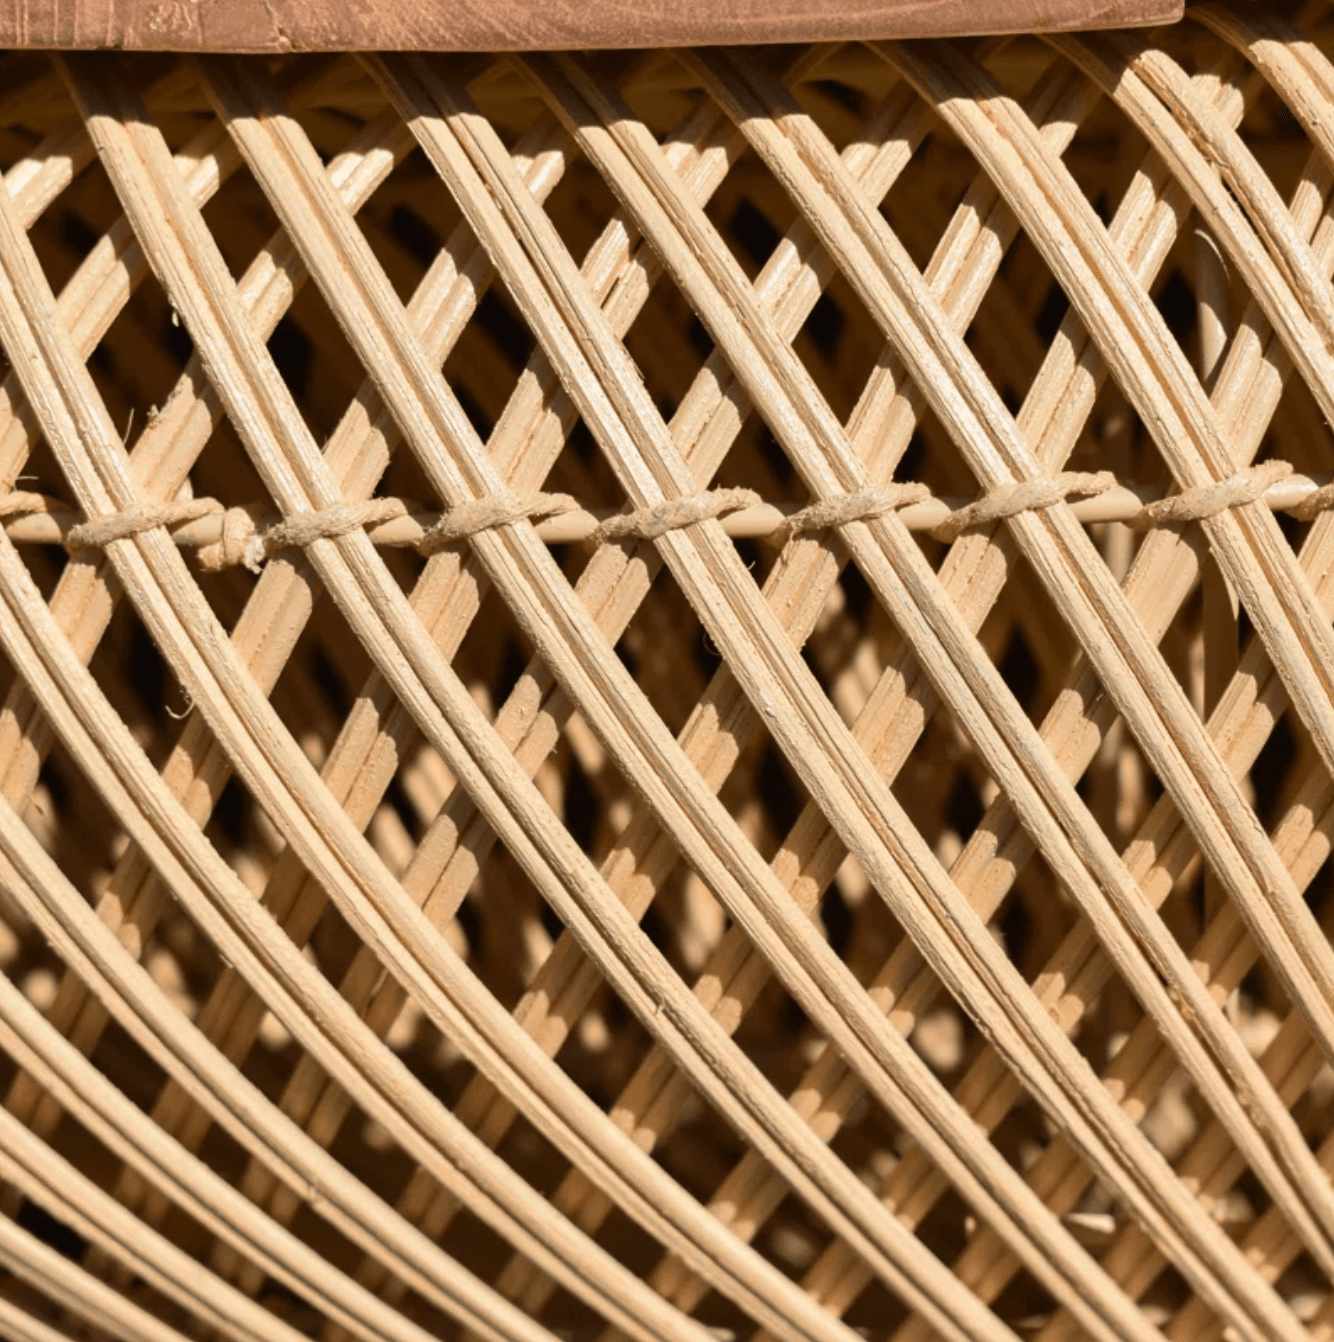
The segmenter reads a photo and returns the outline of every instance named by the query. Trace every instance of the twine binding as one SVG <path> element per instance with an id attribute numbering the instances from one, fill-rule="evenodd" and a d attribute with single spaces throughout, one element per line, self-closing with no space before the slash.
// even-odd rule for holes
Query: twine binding
<path id="1" fill-rule="evenodd" d="M 219 538 L 199 545 L 199 566 L 208 573 L 242 565 L 257 573 L 272 554 L 371 529 L 410 515 L 407 500 L 386 498 L 343 504 L 262 526 L 260 505 L 227 508 L 214 499 L 199 498 L 104 515 L 66 528 L 61 540 L 69 552 L 98 548 L 162 527 L 172 530 L 211 516 L 220 519 Z M 1079 498 L 1092 498 L 1120 489 L 1129 502 L 1099 519 L 1120 521 L 1134 530 L 1201 521 L 1260 500 L 1294 475 L 1290 462 L 1270 461 L 1221 481 L 1143 504 L 1109 472 L 1063 472 L 1051 479 L 1020 482 L 991 491 L 971 503 L 948 509 L 944 519 L 910 524 L 949 544 L 967 531 Z M 796 509 L 785 516 L 776 508 L 767 530 L 749 525 L 746 534 L 762 535 L 780 547 L 794 538 L 927 506 L 927 511 L 946 505 L 918 481 L 867 486 Z M 535 492 L 521 496 L 500 496 L 450 508 L 406 542 L 426 557 L 492 529 L 525 521 L 534 523 L 588 511 L 570 495 Z M 721 520 L 765 507 L 758 493 L 748 489 L 721 489 L 611 516 L 591 526 L 586 538 L 594 544 L 625 540 L 653 540 L 705 520 Z M 1270 505 L 1306 522 L 1334 508 L 1334 485 L 1323 485 L 1292 498 L 1268 499 Z M 16 491 L 0 496 L 0 520 L 64 512 L 65 505 L 43 494 Z"/>

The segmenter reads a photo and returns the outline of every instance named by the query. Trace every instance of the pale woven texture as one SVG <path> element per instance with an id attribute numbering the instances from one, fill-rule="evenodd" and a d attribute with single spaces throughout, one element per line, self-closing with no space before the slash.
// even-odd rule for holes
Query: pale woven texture
<path id="1" fill-rule="evenodd" d="M 1334 1339 L 1334 631 L 1334 23 L 1320 5 L 1198 10 L 1171 32 L 907 46 L 509 59 L 8 57 L 0 93 L 0 522 L 0 1335 L 9 1338 L 432 1338 L 965 1342 Z"/>

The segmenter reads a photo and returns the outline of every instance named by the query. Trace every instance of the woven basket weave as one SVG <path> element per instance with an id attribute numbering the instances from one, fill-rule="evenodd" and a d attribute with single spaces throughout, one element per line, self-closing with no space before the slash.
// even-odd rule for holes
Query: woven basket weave
<path id="1" fill-rule="evenodd" d="M 1334 484 L 1334 10 L 1198 7 L 1176 28 L 1082 36 L 545 57 L 8 55 L 0 88 L 0 515 L 0 1336 L 17 1339 L 538 1339 L 1252 1342 L 1334 1338 Z"/>

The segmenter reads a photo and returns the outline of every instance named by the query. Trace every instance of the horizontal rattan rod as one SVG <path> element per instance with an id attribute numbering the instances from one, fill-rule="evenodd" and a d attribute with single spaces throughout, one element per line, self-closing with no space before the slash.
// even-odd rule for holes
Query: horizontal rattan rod
<path id="1" fill-rule="evenodd" d="M 2 516 L 6 499 L 0 495 L 0 523 L 11 540 L 20 544 L 67 545 L 73 532 L 85 522 L 81 512 L 62 500 L 43 495 L 23 494 L 24 511 Z M 1072 499 L 1068 504 L 1075 518 L 1084 523 L 1140 521 L 1146 507 L 1166 497 L 1162 487 L 1121 484 L 1090 497 Z M 806 505 L 790 501 L 776 501 L 737 509 L 718 518 L 726 533 L 735 538 L 762 539 L 783 535 Z M 419 548 L 443 515 L 411 500 L 402 500 L 403 514 L 366 525 L 368 539 L 385 548 Z M 601 526 L 621 515 L 620 510 L 605 508 L 577 508 L 535 520 L 538 537 L 550 544 L 578 543 L 592 538 Z M 217 547 L 224 533 L 223 505 L 202 499 L 193 501 L 204 515 L 168 524 L 175 543 L 183 548 Z M 928 497 L 897 510 L 897 515 L 910 531 L 930 533 L 967 508 L 972 501 L 957 496 Z M 1301 475 L 1293 473 L 1269 486 L 1260 497 L 1276 512 L 1295 510 L 1319 490 L 1334 484 L 1334 474 Z M 284 520 L 277 512 L 252 512 L 257 534 L 281 525 Z"/>

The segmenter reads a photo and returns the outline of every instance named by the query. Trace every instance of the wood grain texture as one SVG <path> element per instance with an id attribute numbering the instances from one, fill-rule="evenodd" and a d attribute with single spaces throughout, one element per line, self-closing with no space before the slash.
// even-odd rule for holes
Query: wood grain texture
<path id="1" fill-rule="evenodd" d="M 560 0 L 535 5 L 527 0 L 374 0 L 353 5 L 322 0 L 9 0 L 0 10 L 0 46 L 27 48 L 264 52 L 375 50 L 473 51 L 641 47 L 719 43 L 756 43 L 1087 29 L 1174 22 L 1180 18 L 1183 0 L 995 0 L 984 7 L 966 0 L 864 0 L 852 5 L 834 5 L 825 0 L 726 0 L 722 3 L 637 1 L 633 4 Z"/>

